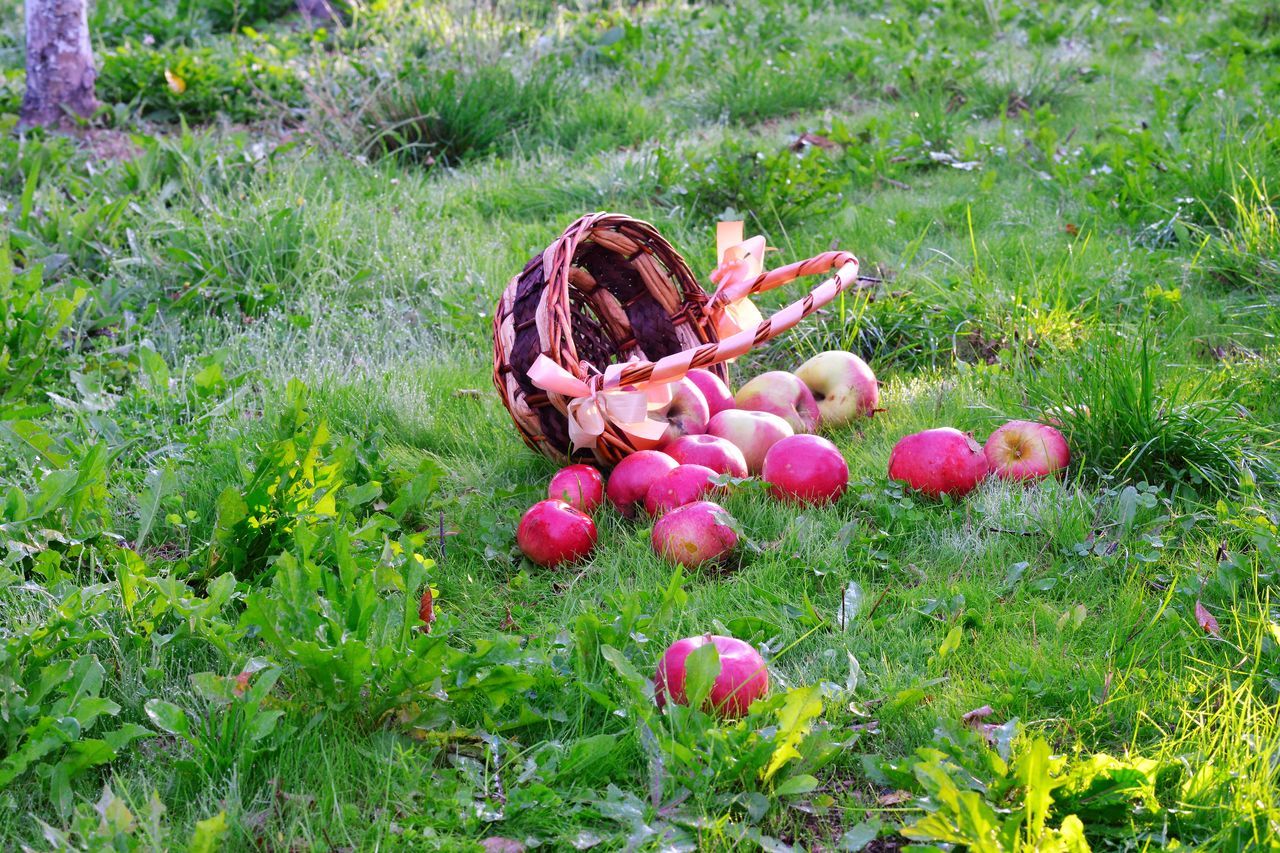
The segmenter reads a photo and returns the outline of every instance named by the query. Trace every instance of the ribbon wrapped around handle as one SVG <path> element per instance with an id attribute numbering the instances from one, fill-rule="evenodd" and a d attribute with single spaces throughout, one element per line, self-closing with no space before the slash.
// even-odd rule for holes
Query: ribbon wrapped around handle
<path id="1" fill-rule="evenodd" d="M 629 363 L 610 364 L 603 373 L 591 376 L 584 381 L 541 353 L 527 372 L 531 382 L 541 389 L 570 398 L 566 414 L 570 441 L 574 448 L 594 448 L 609 423 L 626 435 L 637 449 L 649 449 L 658 446 L 667 428 L 667 422 L 648 416 L 655 411 L 664 411 L 671 401 L 671 390 L 665 382 L 644 382 L 623 386 L 619 378 Z"/>
<path id="2" fill-rule="evenodd" d="M 731 337 L 745 329 L 754 328 L 763 320 L 763 316 L 749 298 L 754 283 L 764 272 L 764 254 L 767 250 L 765 238 L 760 234 L 744 241 L 744 221 L 722 221 L 717 223 L 717 266 L 710 275 L 711 281 L 718 286 L 708 305 L 718 336 L 722 339 Z"/>

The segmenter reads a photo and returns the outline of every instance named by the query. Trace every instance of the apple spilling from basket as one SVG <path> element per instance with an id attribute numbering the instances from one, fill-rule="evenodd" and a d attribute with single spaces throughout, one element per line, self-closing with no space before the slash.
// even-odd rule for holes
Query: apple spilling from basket
<path id="1" fill-rule="evenodd" d="M 838 426 L 875 413 L 879 402 L 878 384 L 869 366 L 849 352 L 831 351 L 815 356 L 794 373 L 773 370 L 753 378 L 734 395 L 714 373 L 693 369 L 673 390 L 660 449 L 635 452 L 618 463 L 606 482 L 598 468 L 584 464 L 569 465 L 552 476 L 547 498 L 527 510 L 517 530 L 518 547 L 534 562 L 550 567 L 583 559 L 593 550 L 598 535 L 591 514 L 608 502 L 626 518 L 644 514 L 653 519 L 651 546 L 663 558 L 690 568 L 725 559 L 739 542 L 736 522 L 713 499 L 724 489 L 724 477 L 760 476 L 779 500 L 819 505 L 836 502 L 848 487 L 849 471 L 841 452 L 827 439 L 811 434 L 822 425 Z M 1070 453 L 1061 432 L 1048 424 L 1012 420 L 993 432 L 983 447 L 967 434 L 951 428 L 930 429 L 903 437 L 890 452 L 889 476 L 929 496 L 964 496 L 990 475 L 1014 481 L 1044 478 L 1066 467 Z M 757 651 L 741 639 L 707 634 L 678 640 L 664 652 L 653 679 L 657 704 L 689 704 L 685 686 L 688 656 L 709 643 L 716 648 L 720 667 L 703 705 L 724 717 L 740 716 L 769 689 L 768 668 Z"/>
<path id="2" fill-rule="evenodd" d="M 632 519 L 642 513 L 654 520 L 651 548 L 663 558 L 691 568 L 726 559 L 738 545 L 738 525 L 715 500 L 725 490 L 724 479 L 760 476 L 773 496 L 787 502 L 823 505 L 837 501 L 848 487 L 849 469 L 843 456 L 833 443 L 811 433 L 823 425 L 839 426 L 876 412 L 879 401 L 878 383 L 871 369 L 859 357 L 844 351 L 827 351 L 811 358 L 794 373 L 770 371 L 751 379 L 734 395 L 717 375 L 697 368 L 677 382 L 665 414 L 667 429 L 659 449 L 634 452 L 613 469 L 607 483 L 598 468 L 584 464 L 569 465 L 555 474 L 548 487 L 548 499 L 534 505 L 524 514 L 516 533 L 520 550 L 535 563 L 550 567 L 583 559 L 594 549 L 598 533 L 591 515 L 607 501 L 622 515 Z M 1013 420 L 993 432 L 984 447 L 968 435 L 952 428 L 930 429 L 901 438 L 889 456 L 889 476 L 929 496 L 964 496 L 990 474 L 1012 481 L 1045 477 L 1067 466 L 1070 453 L 1060 431 L 1047 424 Z"/>

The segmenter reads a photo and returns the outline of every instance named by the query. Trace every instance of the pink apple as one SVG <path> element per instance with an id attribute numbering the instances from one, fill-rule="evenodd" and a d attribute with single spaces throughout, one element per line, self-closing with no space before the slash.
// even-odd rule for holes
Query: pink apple
<path id="1" fill-rule="evenodd" d="M 685 436 L 664 447 L 663 450 L 680 464 L 691 464 L 704 465 L 718 473 L 727 473 L 735 477 L 747 477 L 748 467 L 742 451 L 730 441 L 724 438 L 704 434 Z"/>
<path id="2" fill-rule="evenodd" d="M 936 428 L 905 436 L 891 449 L 888 476 L 932 497 L 938 497 L 944 493 L 958 498 L 972 491 L 988 473 L 988 464 L 982 448 L 972 437 L 952 428 Z"/>
<path id="3" fill-rule="evenodd" d="M 671 384 L 672 398 L 663 416 L 669 425 L 660 442 L 665 445 L 687 435 L 699 435 L 705 432 L 706 426 L 710 418 L 710 412 L 707 401 L 696 384 L 686 377 Z"/>
<path id="4" fill-rule="evenodd" d="M 765 412 L 740 409 L 728 409 L 713 416 L 707 427 L 707 435 L 722 438 L 731 442 L 741 451 L 750 474 L 758 474 L 762 467 L 766 453 L 775 443 L 794 434 L 791 425 L 779 416 Z"/>
<path id="5" fill-rule="evenodd" d="M 623 459 L 612 471 L 609 477 L 606 492 L 609 499 L 624 517 L 633 517 L 654 481 L 677 466 L 677 462 L 665 453 L 652 450 L 635 452 Z"/>
<path id="6" fill-rule="evenodd" d="M 604 480 L 598 469 L 590 465 L 582 464 L 575 464 L 566 467 L 557 472 L 551 480 L 548 489 L 548 498 L 563 501 L 586 513 L 592 513 L 604 500 Z"/>
<path id="7" fill-rule="evenodd" d="M 732 526 L 732 518 L 718 505 L 709 501 L 698 501 L 680 506 L 664 514 L 654 525 L 651 538 L 652 549 L 660 556 L 689 568 L 695 568 L 707 562 L 722 559 L 736 547 L 738 537 Z"/>
<path id="8" fill-rule="evenodd" d="M 756 650 L 747 643 L 732 637 L 707 634 L 680 640 L 670 646 L 664 653 L 654 676 L 655 699 L 660 709 L 669 701 L 678 704 L 688 704 L 685 688 L 687 657 L 696 649 L 709 643 L 715 646 L 719 656 L 720 670 L 706 702 L 714 712 L 724 717 L 740 717 L 746 714 L 751 702 L 767 694 L 769 683 L 767 666 Z"/>
<path id="9" fill-rule="evenodd" d="M 556 500 L 544 500 L 533 505 L 522 517 L 517 530 L 517 542 L 520 549 L 530 560 L 543 566 L 550 567 L 577 561 L 589 554 L 595 545 L 597 534 L 594 522 L 586 514 L 562 501 Z"/>
<path id="10" fill-rule="evenodd" d="M 1017 481 L 1039 479 L 1067 467 L 1070 460 L 1069 447 L 1061 432 L 1051 426 L 1023 420 L 1013 420 L 1000 427 L 991 434 L 984 447 L 984 454 L 989 468 L 994 475 L 1004 480 Z"/>
<path id="11" fill-rule="evenodd" d="M 687 373 L 687 378 L 693 382 L 703 394 L 708 404 L 710 413 L 712 417 L 722 411 L 736 407 L 734 397 L 725 383 L 714 373 L 708 370 L 698 368 L 694 368 Z"/>
<path id="12" fill-rule="evenodd" d="M 817 504 L 831 503 L 839 499 L 848 486 L 849 471 L 846 461 L 836 446 L 825 438 L 809 435 L 795 435 L 779 441 L 770 448 L 765 457 L 762 473 L 763 479 L 770 484 L 771 492 L 777 497 L 784 500 Z"/>
<path id="13" fill-rule="evenodd" d="M 875 375 L 864 361 L 852 353 L 840 350 L 819 353 L 807 361 L 796 371 L 796 376 L 802 380 L 814 395 L 824 426 L 842 426 L 861 416 L 871 416 L 879 403 L 879 389 Z"/>
<path id="14" fill-rule="evenodd" d="M 703 465 L 691 464 L 681 464 L 657 478 L 647 492 L 644 503 L 646 511 L 650 516 L 656 517 L 670 510 L 699 500 L 715 488 L 712 479 L 718 475 L 716 471 Z"/>
<path id="15" fill-rule="evenodd" d="M 796 433 L 811 433 L 817 430 L 820 420 L 820 411 L 811 391 L 796 375 L 782 371 L 769 371 L 752 379 L 738 391 L 735 399 L 739 408 L 776 414 L 787 421 Z"/>

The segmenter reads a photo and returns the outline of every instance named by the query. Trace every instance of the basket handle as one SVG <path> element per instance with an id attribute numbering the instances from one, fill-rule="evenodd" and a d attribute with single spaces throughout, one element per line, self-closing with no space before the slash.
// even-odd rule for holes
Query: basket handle
<path id="1" fill-rule="evenodd" d="M 670 355 L 655 362 L 634 360 L 605 380 L 605 387 L 659 385 L 679 380 L 692 369 L 703 368 L 736 358 L 779 335 L 830 302 L 838 295 L 858 283 L 859 261 L 851 252 L 831 251 L 760 274 L 745 289 L 748 294 L 758 293 L 790 282 L 800 277 L 824 273 L 834 268 L 836 272 L 801 299 L 779 310 L 753 327 L 742 330 L 716 343 L 711 343 Z M 714 298 L 707 304 L 710 309 L 728 300 Z"/>

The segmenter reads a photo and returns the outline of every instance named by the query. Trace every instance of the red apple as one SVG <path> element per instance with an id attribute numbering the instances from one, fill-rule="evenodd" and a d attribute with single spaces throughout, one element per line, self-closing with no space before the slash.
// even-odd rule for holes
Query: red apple
<path id="1" fill-rule="evenodd" d="M 566 467 L 557 472 L 551 480 L 548 489 L 548 498 L 562 501 L 586 513 L 592 513 L 604 500 L 604 480 L 599 471 L 593 466 L 584 464 L 574 464 Z"/>
<path id="2" fill-rule="evenodd" d="M 646 511 L 650 516 L 656 517 L 670 510 L 698 500 L 715 488 L 711 480 L 719 474 L 712 469 L 702 465 L 692 464 L 680 464 L 655 480 L 646 494 L 644 503 Z"/>
<path id="3" fill-rule="evenodd" d="M 678 463 L 665 453 L 652 450 L 635 452 L 623 459 L 612 471 L 609 477 L 606 492 L 609 499 L 624 517 L 634 517 L 638 505 L 642 505 L 649 489 L 655 480 L 676 467 Z"/>
<path id="4" fill-rule="evenodd" d="M 738 537 L 732 526 L 733 520 L 724 509 L 711 501 L 699 501 L 678 507 L 666 513 L 655 523 L 651 538 L 652 548 L 660 556 L 689 568 L 695 568 L 707 562 L 721 559 L 732 552 L 737 543 Z"/>
<path id="5" fill-rule="evenodd" d="M 836 446 L 825 438 L 809 435 L 795 435 L 779 441 L 770 448 L 765 457 L 762 473 L 763 479 L 770 484 L 771 492 L 777 497 L 784 500 L 817 504 L 831 503 L 839 499 L 848 486 L 849 471 L 846 461 Z"/>
<path id="6" fill-rule="evenodd" d="M 811 391 L 796 375 L 782 371 L 769 371 L 752 379 L 738 391 L 735 399 L 739 408 L 776 414 L 787 421 L 796 433 L 811 433 L 817 430 L 820 420 L 820 411 Z"/>
<path id="7" fill-rule="evenodd" d="M 704 369 L 696 368 L 689 371 L 687 376 L 701 391 L 708 404 L 710 413 L 712 417 L 724 410 L 736 408 L 734 397 L 725 383 L 715 373 Z"/>
<path id="8" fill-rule="evenodd" d="M 952 428 L 936 428 L 905 436 L 891 449 L 888 476 L 932 497 L 938 497 L 944 493 L 958 498 L 972 491 L 988 473 L 988 464 L 982 448 L 972 437 Z"/>
<path id="9" fill-rule="evenodd" d="M 517 542 L 520 549 L 530 560 L 543 566 L 550 567 L 579 560 L 589 554 L 595 545 L 597 534 L 594 522 L 586 514 L 562 501 L 556 500 L 544 500 L 533 505 L 522 517 L 517 530 Z"/>
<path id="10" fill-rule="evenodd" d="M 824 426 L 842 426 L 860 416 L 871 416 L 879 404 L 879 389 L 875 375 L 864 361 L 852 353 L 840 350 L 834 350 L 821 353 L 809 359 L 796 372 L 796 376 L 802 380 L 814 395 Z"/>
<path id="11" fill-rule="evenodd" d="M 751 703 L 767 693 L 769 684 L 768 670 L 764 661 L 755 649 L 747 643 L 732 637 L 707 634 L 680 640 L 670 646 L 664 653 L 654 676 L 655 699 L 659 707 L 664 707 L 668 700 L 677 704 L 688 704 L 685 688 L 687 657 L 696 649 L 709 643 L 715 646 L 719 656 L 720 670 L 707 699 L 709 707 L 722 717 L 739 717 L 746 714 Z"/>
<path id="12" fill-rule="evenodd" d="M 735 477 L 747 477 L 748 467 L 743 453 L 737 446 L 727 439 L 705 434 L 685 436 L 664 447 L 663 450 L 680 464 L 690 464 L 703 465 L 721 474 L 727 473 Z"/>
<path id="13" fill-rule="evenodd" d="M 989 468 L 994 475 L 1004 480 L 1017 481 L 1039 479 L 1067 467 L 1070 460 L 1069 447 L 1061 432 L 1049 425 L 1023 420 L 1013 420 L 1000 427 L 991 434 L 984 447 L 984 454 Z"/>
<path id="14" fill-rule="evenodd" d="M 729 409 L 713 416 L 708 425 L 707 434 L 728 440 L 741 451 L 750 473 L 758 474 L 762 467 L 765 455 L 770 448 L 779 441 L 794 434 L 793 427 L 779 416 L 765 412 L 736 409 Z"/>
<path id="15" fill-rule="evenodd" d="M 686 377 L 671 384 L 672 398 L 663 415 L 668 424 L 667 429 L 661 440 L 661 444 L 668 444 L 684 436 L 703 434 L 711 415 L 707 401 L 697 385 Z"/>

